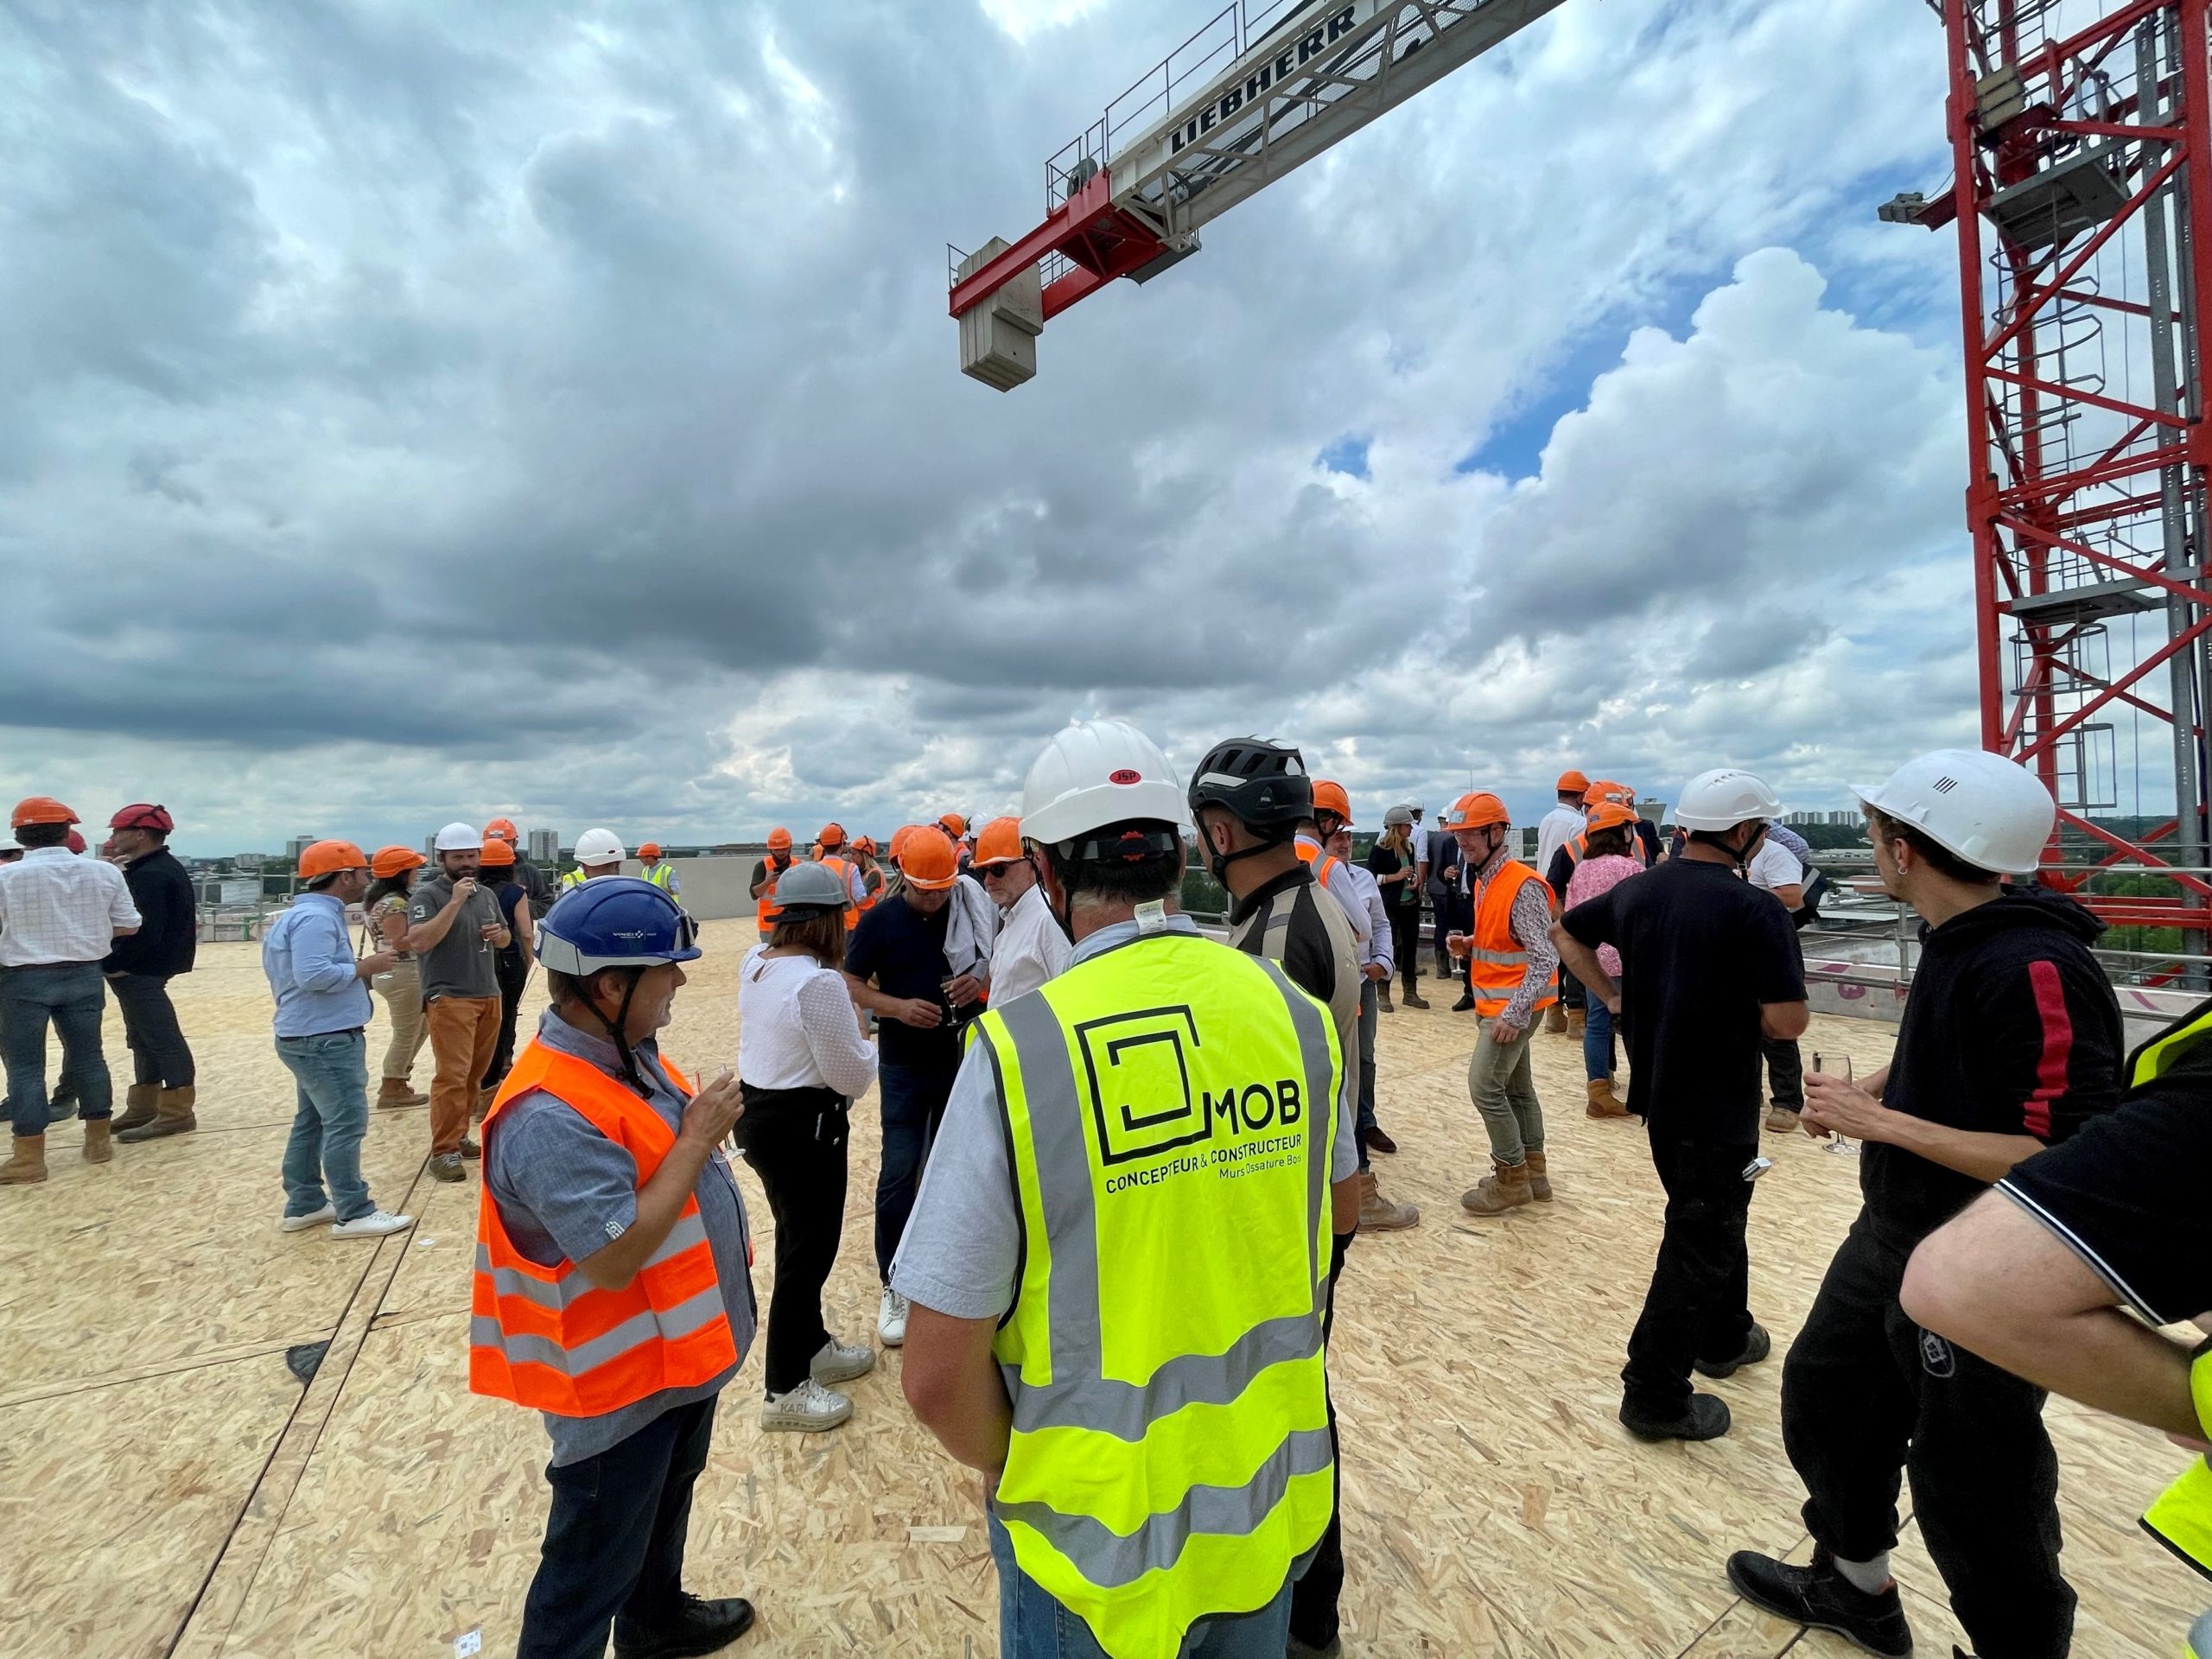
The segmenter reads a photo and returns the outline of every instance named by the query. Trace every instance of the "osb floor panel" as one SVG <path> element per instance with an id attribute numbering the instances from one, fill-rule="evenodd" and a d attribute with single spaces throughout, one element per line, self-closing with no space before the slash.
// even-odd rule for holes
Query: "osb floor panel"
<path id="1" fill-rule="evenodd" d="M 0 1652 L 19 1659 L 277 1659 L 320 1651 L 441 1659 L 473 1632 L 487 1655 L 510 1652 L 545 1511 L 543 1434 L 531 1415 L 466 1393 L 464 1338 L 477 1185 L 440 1187 L 420 1174 L 429 1127 L 423 1109 L 376 1112 L 365 1161 L 377 1198 L 420 1217 L 415 1234 L 372 1244 L 276 1231 L 291 1084 L 269 1048 L 266 1001 L 251 947 L 211 945 L 178 998 L 201 1065 L 201 1131 L 83 1165 L 73 1127 L 53 1132 L 48 1185 L 0 1192 Z M 1559 1200 L 1488 1224 L 1463 1217 L 1456 1196 L 1482 1170 L 1484 1140 L 1464 1092 L 1470 1022 L 1439 1009 L 1382 1019 L 1380 1109 L 1404 1154 L 1377 1161 L 1388 1192 L 1423 1206 L 1419 1230 L 1359 1243 L 1342 1287 L 1332 1369 L 1345 1433 L 1346 1651 L 1357 1656 L 1649 1656 L 1651 1659 L 1812 1659 L 1851 1649 L 1760 1615 L 1732 1596 L 1720 1563 L 1736 1548 L 1805 1552 L 1798 1488 L 1781 1449 L 1777 1363 L 1711 1386 L 1732 1405 L 1736 1430 L 1713 1446 L 1642 1447 L 1614 1422 L 1621 1352 L 1656 1242 L 1660 1198 L 1636 1127 L 1584 1119 L 1578 1045 L 1547 1036 L 1535 1048 Z M 761 1624 L 741 1649 L 762 1656 L 995 1654 L 995 1592 L 975 1481 L 938 1452 L 902 1407 L 895 1355 L 852 1389 L 855 1420 L 830 1436 L 762 1435 L 755 1360 L 724 1397 L 713 1460 L 700 1486 L 689 1560 L 696 1589 L 753 1597 Z M 2075 1653 L 2094 1658 L 2169 1651 L 2204 1597 L 2133 1524 L 2179 1457 L 2157 1436 L 2055 1402 L 2070 1573 L 2083 1598 Z M 1754 1309 L 1785 1347 L 1856 1205 L 1857 1160 L 1770 1136 L 1778 1168 L 1761 1183 L 1751 1219 Z M 667 1044 L 678 1061 L 709 1071 L 735 1057 L 734 969 L 750 930 L 715 923 Z M 871 1189 L 878 1144 L 872 1100 L 857 1108 L 844 1249 L 828 1293 L 833 1325 L 859 1338 L 872 1329 Z M 1897 1555 L 1923 1653 L 1962 1640 L 1915 1530 Z M 1821 1019 L 1806 1046 L 1849 1053 L 1862 1073 L 1886 1058 L 1888 1027 Z M 327 1342 L 327 1357 L 304 1389 L 284 1368 L 287 1345 Z M 772 1263 L 772 1228 L 748 1174 L 763 1294 Z M 110 1055 L 128 1063 L 112 1013 Z"/>

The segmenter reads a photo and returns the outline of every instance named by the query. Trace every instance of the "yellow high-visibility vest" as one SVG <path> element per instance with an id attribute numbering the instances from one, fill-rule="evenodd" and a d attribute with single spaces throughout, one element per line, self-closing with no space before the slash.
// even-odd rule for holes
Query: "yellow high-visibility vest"
<path id="1" fill-rule="evenodd" d="M 1014 1304 L 993 1344 L 1014 1408 L 1007 1461 L 993 1502 L 1022 1571 L 1084 1620 L 1111 1659 L 1172 1659 L 1197 1620 L 1264 1607 L 1318 1545 L 1332 1508 L 1334 1473 L 1325 1395 L 1323 1324 L 1332 1250 L 1331 1163 L 1343 1060 L 1329 1009 L 1290 983 L 1277 966 L 1189 933 L 1144 934 L 1077 964 L 1033 994 L 982 1016 L 975 1039 L 989 1046 L 1002 1098 L 1026 1248 Z"/>
<path id="2" fill-rule="evenodd" d="M 669 891 L 673 877 L 672 867 L 665 861 L 657 861 L 652 865 L 640 867 L 640 877 L 665 891 Z"/>

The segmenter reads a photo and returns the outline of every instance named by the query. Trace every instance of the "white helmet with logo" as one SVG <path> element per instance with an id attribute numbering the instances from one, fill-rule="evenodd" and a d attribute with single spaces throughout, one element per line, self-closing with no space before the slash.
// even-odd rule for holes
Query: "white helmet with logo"
<path id="1" fill-rule="evenodd" d="M 1686 830 L 1720 833 L 1750 820 L 1773 820 L 1780 817 L 1783 807 L 1773 791 L 1756 775 L 1741 770 L 1724 768 L 1701 773 L 1686 785 L 1674 816 L 1676 824 Z"/>
<path id="2" fill-rule="evenodd" d="M 613 832 L 602 828 L 594 828 L 584 832 L 579 836 L 574 849 L 577 862 L 582 866 L 594 868 L 621 861 L 626 856 L 625 848 Z"/>
<path id="3" fill-rule="evenodd" d="M 2020 874 L 2037 868 L 2055 823 L 2056 810 L 2051 795 L 2035 775 L 2009 759 L 1983 751 L 1937 750 L 1909 761 L 1879 785 L 1854 786 L 1851 792 L 1864 804 L 1918 832 L 1968 864 L 1993 874 Z"/>
<path id="4" fill-rule="evenodd" d="M 1024 786 L 1020 830 L 1024 838 L 1049 845 L 1067 846 L 1092 831 L 1116 823 L 1154 823 L 1180 830 L 1186 822 L 1184 791 L 1174 770 L 1160 748 L 1135 727 L 1118 720 L 1071 723 L 1051 741 L 1029 769 Z"/>

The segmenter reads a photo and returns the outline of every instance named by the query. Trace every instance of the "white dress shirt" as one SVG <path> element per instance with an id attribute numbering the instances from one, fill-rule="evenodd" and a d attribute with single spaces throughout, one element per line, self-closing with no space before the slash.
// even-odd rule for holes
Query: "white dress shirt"
<path id="1" fill-rule="evenodd" d="M 863 1035 L 842 975 L 804 956 L 767 957 L 765 946 L 754 945 L 741 963 L 739 996 L 741 1026 L 738 1071 L 741 1081 L 757 1089 L 826 1088 L 849 1099 L 862 1095 L 876 1078 L 877 1052 Z"/>
<path id="2" fill-rule="evenodd" d="M 1067 967 L 1072 944 L 1047 906 L 1041 886 L 1033 884 L 1004 913 L 1004 920 L 991 957 L 989 999 L 993 1007 L 1002 1007 L 1015 998 L 1055 978 Z"/>
<path id="3" fill-rule="evenodd" d="M 1361 966 L 1380 963 L 1389 974 L 1395 971 L 1389 913 L 1381 895 L 1379 883 L 1373 873 L 1361 866 L 1347 862 L 1353 886 L 1360 893 L 1369 931 L 1361 945 Z"/>
<path id="4" fill-rule="evenodd" d="M 0 867 L 0 967 L 100 962 L 110 954 L 116 929 L 137 929 L 143 923 L 120 869 L 103 861 L 73 855 L 63 847 L 32 848 L 20 861 Z"/>
<path id="5" fill-rule="evenodd" d="M 1562 804 L 1553 808 L 1538 823 L 1538 853 L 1534 867 L 1540 875 L 1548 874 L 1558 849 L 1584 830 L 1586 822 L 1585 814 Z"/>
<path id="6" fill-rule="evenodd" d="M 1322 885 L 1349 917 L 1364 960 L 1373 925 L 1351 873 L 1357 868 L 1349 861 L 1327 853 L 1318 840 L 1301 833 L 1295 837 L 1297 845 L 1306 851 L 1308 868 L 1318 873 L 1325 861 L 1334 860 Z"/>

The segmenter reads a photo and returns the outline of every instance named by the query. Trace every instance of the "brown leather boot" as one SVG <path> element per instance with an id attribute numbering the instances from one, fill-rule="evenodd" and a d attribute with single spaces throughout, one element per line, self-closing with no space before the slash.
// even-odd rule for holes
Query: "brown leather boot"
<path id="1" fill-rule="evenodd" d="M 402 1108 L 427 1104 L 428 1096 L 414 1092 L 404 1079 L 387 1077 L 382 1080 L 375 1103 L 379 1108 Z"/>
<path id="2" fill-rule="evenodd" d="M 1395 1204 L 1382 1198 L 1372 1170 L 1359 1172 L 1358 1179 L 1361 1204 L 1357 1230 L 1361 1232 L 1398 1230 L 1414 1226 L 1419 1222 L 1419 1208 L 1408 1204 Z"/>
<path id="3" fill-rule="evenodd" d="M 87 1163 L 105 1163 L 111 1160 L 113 1154 L 111 1141 L 111 1123 L 106 1120 L 86 1120 L 81 1155 Z"/>
<path id="4" fill-rule="evenodd" d="M 1551 1201 L 1554 1196 L 1553 1190 L 1548 1178 L 1545 1154 L 1542 1151 L 1532 1148 L 1525 1152 L 1526 1167 L 1529 1174 L 1530 1194 L 1535 1200 L 1541 1202 Z"/>
<path id="5" fill-rule="evenodd" d="M 1401 1000 L 1404 1007 L 1410 1009 L 1427 1010 L 1431 1005 L 1411 989 L 1404 993 Z"/>
<path id="6" fill-rule="evenodd" d="M 1578 1039 L 1584 1034 L 1586 1023 L 1586 1010 L 1582 1007 L 1573 1007 L 1567 1010 L 1567 1035 Z"/>
<path id="7" fill-rule="evenodd" d="M 1460 1201 L 1464 1211 L 1477 1216 L 1499 1215 L 1529 1204 L 1533 1198 L 1530 1170 L 1526 1164 L 1513 1166 L 1493 1158 L 1493 1173 L 1462 1195 Z"/>
<path id="8" fill-rule="evenodd" d="M 1615 1095 L 1611 1079 L 1608 1077 L 1588 1081 L 1586 1085 L 1587 1094 L 1586 1116 L 1593 1120 L 1628 1116 L 1628 1108 Z"/>
<path id="9" fill-rule="evenodd" d="M 116 1137 L 126 1143 L 133 1144 L 194 1130 L 197 1127 L 194 1109 L 196 1090 L 193 1085 L 176 1089 L 163 1089 L 159 1091 L 155 1120 L 120 1134 Z"/>
<path id="10" fill-rule="evenodd" d="M 43 1134 L 32 1136 L 17 1135 L 13 1138 L 11 1156 L 4 1165 L 0 1165 L 0 1185 L 13 1185 L 44 1182 L 48 1176 L 43 1152 L 45 1137 Z"/>
<path id="11" fill-rule="evenodd" d="M 1544 1029 L 1548 1033 L 1555 1034 L 1567 1033 L 1568 1027 L 1567 1012 L 1561 1006 L 1555 1002 L 1544 1011 Z"/>
<path id="12" fill-rule="evenodd" d="M 157 1115 L 156 1108 L 160 1090 L 158 1084 L 131 1084 L 125 1091 L 126 1109 L 124 1114 L 112 1119 L 108 1127 L 115 1133 L 132 1129 L 154 1122 Z"/>

